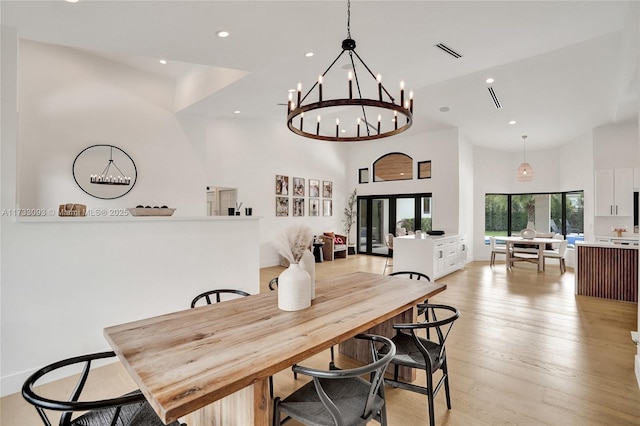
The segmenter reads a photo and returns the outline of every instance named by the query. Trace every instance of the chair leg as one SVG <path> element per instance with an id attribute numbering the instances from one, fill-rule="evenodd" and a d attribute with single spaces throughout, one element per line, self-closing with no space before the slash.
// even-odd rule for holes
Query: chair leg
<path id="1" fill-rule="evenodd" d="M 490 266 L 493 266 L 495 262 L 495 252 L 492 252 L 491 255 L 490 262 Z"/>
<path id="2" fill-rule="evenodd" d="M 331 358 L 329 366 L 330 369 L 334 369 L 335 367 L 335 359 L 334 350 L 334 346 L 331 346 L 330 351 L 330 356 Z"/>
<path id="3" fill-rule="evenodd" d="M 273 399 L 274 395 L 274 389 L 273 376 L 269 376 L 269 384 L 270 398 Z"/>
<path id="4" fill-rule="evenodd" d="M 450 392 L 448 374 L 448 369 L 446 359 L 445 360 L 442 366 L 442 369 L 444 377 L 445 395 L 448 409 L 451 409 L 451 405 Z"/>
<path id="5" fill-rule="evenodd" d="M 566 265 L 565 260 L 564 258 L 560 258 L 560 267 L 561 273 L 565 273 L 566 271 Z"/>
<path id="6" fill-rule="evenodd" d="M 435 426 L 434 397 L 433 390 L 434 392 L 433 383 L 433 375 L 427 370 L 426 375 L 428 404 L 429 416 L 429 420 L 430 426 Z"/>
<path id="7" fill-rule="evenodd" d="M 280 414 L 280 398 L 278 397 L 274 399 L 273 414 L 273 419 L 272 424 L 273 426 L 277 426 L 281 425 Z"/>

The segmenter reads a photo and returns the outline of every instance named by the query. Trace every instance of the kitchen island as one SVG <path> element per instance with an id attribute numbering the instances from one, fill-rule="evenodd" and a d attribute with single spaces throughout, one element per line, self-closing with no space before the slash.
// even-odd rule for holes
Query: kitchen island
<path id="1" fill-rule="evenodd" d="M 638 246 L 618 244 L 603 242 L 576 242 L 575 294 L 583 295 L 638 303 Z"/>

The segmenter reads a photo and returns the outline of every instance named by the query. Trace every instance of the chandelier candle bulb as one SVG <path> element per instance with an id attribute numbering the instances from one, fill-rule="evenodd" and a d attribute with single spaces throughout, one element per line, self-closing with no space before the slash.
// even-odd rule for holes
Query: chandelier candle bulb
<path id="1" fill-rule="evenodd" d="M 380 134 L 381 128 L 381 115 L 378 115 L 378 116 L 377 133 Z"/>
<path id="2" fill-rule="evenodd" d="M 318 80 L 319 92 L 319 100 L 321 103 L 322 99 L 322 89 L 323 77 L 321 76 L 320 75 Z"/>
<path id="3" fill-rule="evenodd" d="M 339 119 L 336 119 L 336 137 L 339 137 Z"/>
<path id="4" fill-rule="evenodd" d="M 360 125 L 361 121 L 359 117 L 357 120 L 357 137 L 360 137 Z"/>
<path id="5" fill-rule="evenodd" d="M 401 98 L 400 103 L 401 106 L 405 104 L 404 97 L 404 81 L 401 81 L 400 84 L 401 91 L 400 94 Z"/>
<path id="6" fill-rule="evenodd" d="M 290 113 L 292 110 L 292 93 L 289 93 L 288 98 L 288 112 Z"/>
<path id="7" fill-rule="evenodd" d="M 381 76 L 379 73 L 377 76 L 378 88 L 379 100 L 382 101 L 382 91 Z"/>
<path id="8" fill-rule="evenodd" d="M 298 83 L 297 90 L 297 105 L 301 105 L 301 87 L 302 89 L 301 83 Z"/>
<path id="9" fill-rule="evenodd" d="M 412 114 L 413 112 L 413 91 L 410 91 L 409 98 L 410 96 L 409 103 L 409 110 Z"/>
<path id="10" fill-rule="evenodd" d="M 398 122 L 397 111 L 394 111 L 394 118 L 393 118 L 395 130 L 397 130 L 398 126 Z"/>
<path id="11" fill-rule="evenodd" d="M 318 114 L 317 119 L 316 134 L 319 135 L 320 129 L 320 124 L 321 118 Z"/>
<path id="12" fill-rule="evenodd" d="M 348 74 L 349 95 L 349 99 L 353 99 L 352 81 L 352 76 L 353 76 L 351 71 L 349 71 Z"/>
<path id="13" fill-rule="evenodd" d="M 301 131 L 303 129 L 303 125 L 304 113 L 301 113 L 300 116 L 300 127 Z"/>

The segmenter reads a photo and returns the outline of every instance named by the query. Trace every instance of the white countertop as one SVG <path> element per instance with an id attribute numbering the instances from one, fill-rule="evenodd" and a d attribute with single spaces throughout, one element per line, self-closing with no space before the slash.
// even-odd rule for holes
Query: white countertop
<path id="1" fill-rule="evenodd" d="M 576 246 L 595 247 L 607 248 L 624 249 L 639 249 L 638 245 L 634 245 L 630 242 L 638 240 L 627 240 L 627 242 L 617 244 L 613 242 L 609 242 L 591 241 L 587 242 L 583 241 L 576 241 Z"/>

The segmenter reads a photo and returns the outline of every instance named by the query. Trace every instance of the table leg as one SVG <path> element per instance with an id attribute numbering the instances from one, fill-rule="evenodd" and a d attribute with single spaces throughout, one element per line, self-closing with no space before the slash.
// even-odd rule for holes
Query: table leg
<path id="1" fill-rule="evenodd" d="M 413 307 L 382 323 L 378 324 L 365 332 L 368 333 L 392 338 L 396 334 L 396 330 L 393 328 L 393 324 L 400 323 L 415 323 L 417 320 L 417 309 Z M 372 360 L 369 342 L 355 339 L 349 339 L 339 344 L 339 353 L 349 357 L 369 364 Z M 416 370 L 401 366 L 399 370 L 399 377 L 405 381 L 414 381 L 416 378 Z M 393 366 L 389 366 L 386 372 L 393 373 Z"/>
<path id="2" fill-rule="evenodd" d="M 543 272 L 544 270 L 544 260 L 543 253 L 545 245 L 545 244 L 542 243 L 538 245 L 538 272 Z"/>
<path id="3" fill-rule="evenodd" d="M 505 262 L 507 271 L 508 270 L 510 270 L 512 265 L 511 255 L 513 246 L 513 243 L 507 241 L 505 245 L 506 247 L 506 260 Z"/>
<path id="4" fill-rule="evenodd" d="M 202 408 L 185 416 L 183 421 L 190 426 L 217 426 L 240 425 L 269 426 L 271 422 L 270 413 L 270 401 L 268 385 L 268 379 L 261 379 L 253 385 L 242 389 L 224 398 Z"/>

